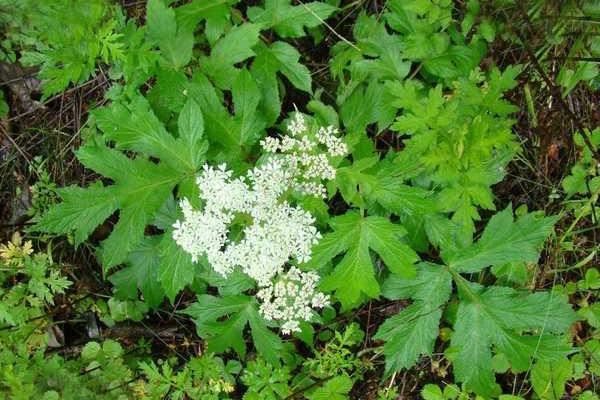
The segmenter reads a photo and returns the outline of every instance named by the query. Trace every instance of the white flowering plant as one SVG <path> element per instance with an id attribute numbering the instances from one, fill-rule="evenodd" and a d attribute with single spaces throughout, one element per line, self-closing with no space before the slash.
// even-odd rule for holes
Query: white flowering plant
<path id="1" fill-rule="evenodd" d="M 313 314 L 313 308 L 322 308 L 329 304 L 327 297 L 315 289 L 320 276 L 313 272 L 303 272 L 295 267 L 287 268 L 290 263 L 304 264 L 310 260 L 312 249 L 321 238 L 312 215 L 301 207 L 290 205 L 285 198 L 287 192 L 294 191 L 303 196 L 326 197 L 326 190 L 321 181 L 335 179 L 335 168 L 330 164 L 329 157 L 342 157 L 348 152 L 344 142 L 333 134 L 338 131 L 333 127 L 319 128 L 313 141 L 309 138 L 304 116 L 297 112 L 287 126 L 288 134 L 280 138 L 266 137 L 261 144 L 267 156 L 262 163 L 248 171 L 245 177 L 234 178 L 224 164 L 214 168 L 205 164 L 196 181 L 203 206 L 203 210 L 194 210 L 187 198 L 179 202 L 184 218 L 174 223 L 172 236 L 177 244 L 190 254 L 194 263 L 204 256 L 209 266 L 225 278 L 237 268 L 254 280 L 260 289 L 256 295 L 261 302 L 259 313 L 268 321 L 280 321 L 283 334 L 301 331 L 299 321 L 310 321 Z M 231 236 L 235 219 L 249 222 L 237 230 L 237 240 Z M 323 154 L 319 152 L 319 146 L 324 148 Z"/>
<path id="2" fill-rule="evenodd" d="M 111 85 L 106 104 L 93 109 L 76 157 L 92 176 L 85 186 L 73 185 L 56 190 L 61 200 L 37 219 L 31 231 L 67 236 L 72 244 L 92 247 L 118 301 L 143 301 L 152 310 L 178 320 L 193 321 L 204 350 L 252 362 L 266 372 L 249 378 L 261 384 L 273 365 L 285 364 L 290 370 L 299 369 L 300 345 L 316 352 L 333 330 L 341 331 L 340 322 L 363 322 L 368 335 L 361 350 L 386 356 L 378 370 L 387 377 L 416 365 L 422 357 L 443 354 L 452 363 L 455 380 L 489 398 L 499 394 L 492 357 L 504 357 L 513 373 L 527 372 L 532 363 L 562 359 L 572 350 L 566 335 L 576 316 L 562 295 L 552 292 L 532 292 L 524 285 L 506 285 L 507 277 L 535 264 L 557 218 L 520 210 L 515 218 L 511 204 L 497 212 L 493 186 L 504 178 L 508 164 L 519 150 L 511 116 L 515 109 L 504 94 L 515 87 L 519 67 L 480 69 L 490 29 L 474 26 L 478 13 L 469 8 L 464 24 L 455 19 L 451 2 L 390 0 L 381 6 L 381 15 L 359 14 L 351 37 L 335 44 L 327 61 L 333 80 L 328 88 L 315 81 L 296 46 L 305 46 L 304 35 L 326 44 L 331 26 L 324 21 L 339 10 L 336 1 L 267 0 L 238 5 L 236 0 L 175 2 L 148 0 L 144 26 L 123 23 L 123 57 L 110 68 Z M 341 377 L 301 375 L 295 384 L 328 399 L 330 387 L 343 397 L 353 389 L 346 370 Z M 438 342 L 442 326 L 452 336 Z M 285 382 L 281 391 L 293 396 Z M 371 322 L 371 309 L 380 317 Z"/>

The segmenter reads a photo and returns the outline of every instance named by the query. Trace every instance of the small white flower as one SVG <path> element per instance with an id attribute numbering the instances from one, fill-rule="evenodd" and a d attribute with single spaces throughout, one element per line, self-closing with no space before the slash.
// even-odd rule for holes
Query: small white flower
<path id="1" fill-rule="evenodd" d="M 327 296 L 315 290 L 320 276 L 314 272 L 303 272 L 293 266 L 289 271 L 279 276 L 274 284 L 264 287 L 257 293 L 257 297 L 262 300 L 259 311 L 265 319 L 283 322 L 282 323 L 281 329 L 284 334 L 288 334 L 300 331 L 300 321 L 310 321 L 316 308 L 322 308 L 330 304 Z"/>
<path id="2" fill-rule="evenodd" d="M 305 132 L 307 128 L 306 127 L 304 117 L 301 113 L 296 112 L 294 117 L 287 126 L 288 129 L 293 136 L 297 136 Z"/>

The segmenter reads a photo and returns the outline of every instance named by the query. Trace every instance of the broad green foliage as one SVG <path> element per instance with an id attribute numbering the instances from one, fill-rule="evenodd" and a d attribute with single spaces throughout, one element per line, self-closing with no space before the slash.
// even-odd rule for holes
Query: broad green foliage
<path id="1" fill-rule="evenodd" d="M 370 371 L 377 373 L 385 355 L 385 376 L 414 367 L 422 357 L 442 354 L 458 385 L 424 386 L 422 396 L 427 399 L 468 399 L 471 392 L 489 399 L 502 394 L 495 373 L 520 373 L 540 398 L 561 398 L 566 382 L 575 378 L 575 362 L 597 375 L 594 357 L 574 353 L 568 333 L 577 316 L 560 290 L 526 291 L 541 251 L 558 218 L 538 212 L 513 212 L 511 204 L 497 213 L 493 187 L 505 177 L 508 164 L 520 151 L 511 116 L 518 109 L 504 97 L 516 87 L 520 66 L 496 67 L 486 47 L 495 40 L 496 26 L 478 1 L 391 0 L 367 6 L 334 1 L 149 0 L 137 10 L 144 17 L 136 18 L 104 0 L 39 3 L 28 1 L 14 8 L 32 15 L 20 14 L 21 61 L 41 66 L 45 98 L 102 72 L 111 86 L 104 100 L 92 110 L 75 157 L 90 172 L 83 183 L 52 190 L 59 198 L 35 208 L 33 232 L 68 236 L 73 245 L 94 248 L 103 274 L 112 283 L 113 297 L 93 304 L 105 325 L 113 327 L 125 320 L 140 323 L 157 316 L 193 322 L 202 345 L 188 350 L 189 362 L 174 359 L 157 362 L 137 354 L 126 363 L 123 348 L 115 342 L 87 343 L 80 358 L 43 357 L 43 351 L 1 352 L 0 366 L 12 365 L 3 372 L 7 387 L 33 397 L 60 398 L 56 384 L 41 384 L 54 366 L 66 373 L 58 380 L 66 390 L 84 379 L 86 390 L 101 389 L 124 398 L 274 399 L 301 398 L 313 400 L 354 398 L 354 383 Z M 306 121 L 310 135 L 317 136 L 315 127 L 330 125 L 344 150 L 332 157 L 333 173 L 322 198 L 304 198 L 292 187 L 275 200 L 311 213 L 318 232 L 309 260 L 294 259 L 280 268 L 296 267 L 330 298 L 321 301 L 322 314 L 301 321 L 293 336 L 279 336 L 277 319 L 266 320 L 256 293 L 265 288 L 237 269 L 226 277 L 219 275 L 199 251 L 197 262 L 173 240 L 174 223 L 181 220 L 186 198 L 197 211 L 204 206 L 196 179 L 207 166 L 231 169 L 233 178 L 246 176 L 267 160 L 264 144 L 300 120 Z M 41 314 L 54 295 L 64 292 L 69 283 L 48 267 L 48 260 L 29 256 L 29 249 L 20 243 L 2 249 L 3 258 L 23 260 L 15 273 L 2 275 L 0 323 L 13 327 Z M 598 191 L 596 162 L 587 148 L 563 186 L 569 197 Z M 597 278 L 592 271 L 578 288 L 586 293 L 577 313 L 590 327 L 598 329 Z M 254 217 L 245 211 L 232 214 L 226 243 L 244 241 L 246 221 Z M 384 298 L 395 301 L 396 316 L 377 306 L 379 318 L 371 319 L 371 303 Z M 392 399 L 398 392 L 392 386 L 380 391 L 380 399 Z M 360 328 L 367 302 L 369 315 L 366 339 Z M 329 58 L 310 43 L 332 44 Z M 597 341 L 588 341 L 585 354 L 597 354 Z M 354 25 L 346 31 L 340 28 L 350 15 Z M 19 278 L 11 288 L 4 284 L 16 274 Z M 597 145 L 598 131 L 592 131 L 589 139 Z M 76 378 L 82 367 L 91 378 Z M 29 362 L 44 371 L 26 371 Z M 33 327 L 35 341 L 44 337 Z M 555 361 L 565 368 L 549 368 Z M 574 74 L 564 82 L 578 81 Z"/>
<path id="2" fill-rule="evenodd" d="M 187 362 L 181 370 L 175 370 L 169 361 L 164 363 L 159 367 L 154 361 L 146 362 L 140 362 L 139 367 L 146 380 L 139 379 L 133 386 L 133 392 L 141 399 L 176 399 L 188 397 L 196 399 L 209 400 L 230 399 L 230 393 L 234 391 L 235 379 L 233 375 L 239 373 L 240 367 L 239 363 L 232 361 L 226 363 L 221 359 L 210 354 L 200 357 L 196 357 Z"/>
<path id="3" fill-rule="evenodd" d="M 290 370 L 284 365 L 277 363 L 270 364 L 259 358 L 258 360 L 249 362 L 247 368 L 242 376 L 241 381 L 249 388 L 242 399 L 247 400 L 257 400 L 262 399 L 271 400 L 275 400 L 289 396 L 291 392 L 288 381 L 291 379 Z"/>
<path id="4" fill-rule="evenodd" d="M 173 191 L 178 199 L 195 194 L 194 178 L 206 160 L 227 161 L 240 170 L 247 167 L 243 160 L 262 136 L 265 128 L 273 124 L 281 110 L 280 76 L 287 78 L 292 85 L 304 91 L 312 91 L 309 70 L 299 62 L 300 53 L 284 41 L 264 42 L 259 36 L 260 30 L 270 28 L 268 23 L 233 25 L 225 3 L 205 4 L 195 2 L 173 9 L 160 0 L 148 2 L 146 27 L 138 28 L 127 22 L 123 39 L 128 42 L 127 60 L 115 63 L 115 75 L 125 78 L 124 85 L 116 84 L 110 94 L 117 101 L 94 112 L 94 122 L 102 135 L 93 135 L 77 152 L 78 159 L 88 168 L 109 179 L 111 184 L 96 181 L 83 188 L 73 186 L 57 190 L 63 201 L 40 218 L 35 229 L 58 234 L 73 234 L 74 243 L 79 245 L 107 220 L 114 224 L 111 234 L 99 245 L 98 254 L 105 273 L 124 263 L 129 265 L 115 273 L 111 279 L 120 297 L 133 298 L 138 286 L 150 306 L 157 307 L 165 294 L 172 302 L 179 291 L 194 281 L 195 269 L 190 260 L 172 241 L 169 233 L 150 237 L 145 234 L 149 226 L 168 231 L 176 218 Z M 201 21 L 210 26 L 210 51 L 198 58 L 197 70 L 191 78 L 181 69 L 191 61 L 195 27 Z M 301 7 L 279 8 L 282 2 L 272 2 L 266 5 L 269 14 L 277 10 L 277 18 L 289 19 L 288 11 L 302 16 L 302 27 L 314 27 L 322 22 L 315 17 L 298 11 Z M 144 100 L 136 88 L 151 76 L 156 76 L 156 84 Z M 314 3 L 307 7 L 325 18 L 336 9 L 326 4 Z M 250 58 L 254 58 L 251 69 L 238 66 Z M 141 73 L 134 74 L 130 63 L 141 64 Z M 233 108 L 229 106 L 224 90 L 231 94 Z M 136 153 L 136 157 L 128 157 L 124 152 Z"/>
<path id="5" fill-rule="evenodd" d="M 87 145 L 78 150 L 77 157 L 87 167 L 112 180 L 113 184 L 105 186 L 98 181 L 86 189 L 72 186 L 58 191 L 64 201 L 43 216 L 37 224 L 37 229 L 55 233 L 74 233 L 75 244 L 81 243 L 101 224 L 119 209 L 119 217 L 109 237 L 102 242 L 98 253 L 105 272 L 129 259 L 133 264 L 132 269 L 148 267 L 136 262 L 136 256 L 133 252 L 146 245 L 147 241 L 144 237 L 146 226 L 153 223 L 159 212 L 171 198 L 174 187 L 193 177 L 206 150 L 201 113 L 195 103 L 191 99 L 180 113 L 178 121 L 178 138 L 169 133 L 151 111 L 145 101 L 141 97 L 126 106 L 115 102 L 111 107 L 100 110 L 96 115 L 97 122 L 104 135 L 89 141 Z M 159 251 L 158 272 L 162 279 L 164 292 L 172 300 L 177 292 L 193 280 L 193 271 L 188 256 L 175 246 L 171 239 L 167 236 L 156 246 Z M 162 292 L 150 282 L 151 275 L 141 273 L 138 279 L 139 286 L 149 296 L 152 304 L 157 305 Z M 129 158 L 117 149 L 138 152 L 138 157 L 134 159 Z M 115 147 L 107 147 L 102 140 L 111 140 Z M 159 159 L 158 163 L 150 161 L 148 157 Z"/>
<path id="6" fill-rule="evenodd" d="M 345 308 L 349 308 L 359 303 L 363 294 L 371 298 L 377 298 L 380 292 L 371 255 L 370 249 L 376 252 L 384 261 L 386 265 L 391 271 L 409 278 L 415 274 L 414 263 L 418 258 L 415 252 L 408 246 L 399 240 L 407 232 L 400 226 L 392 223 L 386 218 L 375 216 L 363 218 L 357 213 L 348 213 L 342 216 L 331 219 L 328 224 L 334 229 L 332 233 L 327 234 L 313 250 L 313 258 L 310 263 L 311 266 L 320 267 L 341 253 L 345 253 L 344 257 L 337 264 L 332 274 L 323 281 L 322 288 L 326 290 L 335 290 L 337 297 Z"/>
<path id="7" fill-rule="evenodd" d="M 411 81 L 391 86 L 393 92 L 396 96 L 395 104 L 403 109 L 403 113 L 391 127 L 400 134 L 410 136 L 404 142 L 405 148 L 394 161 L 402 168 L 410 165 L 412 170 L 408 176 L 423 180 L 437 188 L 436 198 L 441 205 L 440 211 L 452 213 L 452 221 L 459 225 L 464 241 L 469 241 L 475 229 L 473 221 L 479 220 L 478 207 L 490 210 L 495 209 L 491 187 L 504 177 L 506 165 L 517 149 L 511 129 L 512 121 L 506 117 L 516 109 L 502 98 L 502 94 L 516 84 L 514 79 L 519 70 L 512 68 L 502 72 L 494 69 L 486 81 L 480 74 L 473 74 L 454 83 L 454 90 L 451 96 L 443 96 L 442 89 L 439 85 L 424 94 L 422 86 Z"/>
<path id="8" fill-rule="evenodd" d="M 452 281 L 457 287 L 459 306 L 452 323 L 454 331 L 447 355 L 453 362 L 455 379 L 478 393 L 490 396 L 498 395 L 501 391 L 495 381 L 492 365 L 492 348 L 507 357 L 514 372 L 526 371 L 532 364 L 532 359 L 555 360 L 569 353 L 570 347 L 564 334 L 575 320 L 575 314 L 562 295 L 555 292 L 528 293 L 507 287 L 495 286 L 486 287 L 469 281 L 459 274 L 482 271 L 485 267 L 520 261 L 536 262 L 540 246 L 551 231 L 555 219 L 527 214 L 513 222 L 512 210 L 508 208 L 491 218 L 478 242 L 462 248 L 442 249 L 442 255 L 445 265 L 429 264 L 419 265 L 416 280 L 408 280 L 392 274 L 386 281 L 384 287 L 384 296 L 393 299 L 411 298 L 413 303 L 397 315 L 389 319 L 380 327 L 376 337 L 386 340 L 387 370 L 396 370 L 412 366 L 422 354 L 432 354 L 443 309 L 452 294 Z M 496 251 L 503 247 L 505 251 Z"/>
<path id="9" fill-rule="evenodd" d="M 165 3 L 160 0 L 149 0 L 147 6 L 147 37 L 157 45 L 161 51 L 164 61 L 174 68 L 179 69 L 186 65 L 190 60 L 192 56 L 192 48 L 194 43 L 193 30 L 193 26 L 187 26 L 177 22 L 174 9 L 167 7 Z"/>
<path id="10" fill-rule="evenodd" d="M 220 298 L 209 295 L 200 295 L 195 303 L 186 309 L 184 313 L 191 316 L 196 324 L 198 334 L 208 340 L 208 350 L 214 352 L 222 352 L 231 348 L 242 357 L 246 354 L 246 346 L 243 333 L 247 324 L 249 324 L 254 344 L 263 357 L 269 361 L 274 362 L 279 358 L 284 356 L 284 348 L 283 343 L 279 337 L 268 329 L 267 325 L 258 312 L 258 305 L 255 299 L 249 296 L 227 296 Z M 221 320 L 226 315 L 227 319 Z"/>
<path id="11" fill-rule="evenodd" d="M 40 253 L 34 253 L 31 240 L 24 242 L 18 232 L 13 235 L 11 242 L 0 245 L 0 325 L 4 330 L 8 327 L 21 327 L 21 332 L 13 333 L 0 331 L 0 339 L 5 347 L 35 345 L 39 341 L 43 342 L 44 336 L 37 325 L 30 321 L 40 318 L 45 318 L 44 308 L 54 304 L 54 296 L 63 293 L 72 283 L 60 274 L 59 266 L 54 264 L 48 254 Z"/>

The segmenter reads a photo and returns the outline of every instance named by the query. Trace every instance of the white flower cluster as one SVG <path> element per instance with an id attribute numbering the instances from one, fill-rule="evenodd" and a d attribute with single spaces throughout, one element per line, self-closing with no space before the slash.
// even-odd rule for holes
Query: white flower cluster
<path id="1" fill-rule="evenodd" d="M 314 225 L 314 219 L 309 212 L 278 199 L 288 186 L 282 183 L 289 179 L 288 174 L 281 166 L 277 159 L 251 171 L 247 178 L 252 184 L 252 188 L 241 178 L 232 178 L 232 172 L 226 170 L 224 165 L 214 168 L 206 166 L 197 180 L 201 198 L 206 203 L 202 211 L 195 211 L 185 198 L 181 203 L 184 219 L 174 224 L 173 238 L 186 251 L 191 254 L 194 262 L 204 255 L 215 271 L 226 277 L 237 266 L 262 286 L 269 285 L 273 277 L 282 271 L 286 262 L 292 257 L 301 263 L 309 260 L 312 246 L 318 242 L 320 235 Z M 253 222 L 242 230 L 242 240 L 235 242 L 228 238 L 229 228 L 237 214 L 248 214 Z"/>
<path id="2" fill-rule="evenodd" d="M 321 181 L 335 179 L 336 169 L 329 163 L 329 157 L 336 157 L 345 155 L 348 151 L 346 144 L 337 136 L 338 130 L 334 126 L 321 127 L 314 136 L 316 140 L 311 140 L 307 134 L 308 129 L 303 115 L 297 112 L 287 127 L 290 135 L 279 138 L 268 137 L 261 141 L 261 145 L 266 152 L 279 155 L 288 165 L 288 169 L 295 172 L 296 178 L 294 188 L 302 193 L 326 198 L 326 191 Z"/>
<path id="3" fill-rule="evenodd" d="M 285 321 L 281 327 L 283 334 L 288 334 L 292 332 L 300 331 L 300 320 L 307 321 L 311 319 L 313 312 L 313 308 L 323 308 L 329 304 L 329 298 L 322 293 L 316 291 L 316 287 L 319 277 L 315 272 L 303 272 L 293 266 L 284 274 L 280 275 L 275 284 L 267 286 L 259 291 L 256 296 L 262 301 L 260 308 L 260 312 L 266 320 L 280 320 Z"/>
<path id="4" fill-rule="evenodd" d="M 264 302 L 259 310 L 267 320 L 281 320 L 283 333 L 299 331 L 299 320 L 309 320 L 312 315 L 312 307 L 320 308 L 328 303 L 327 296 L 315 291 L 319 276 L 315 273 L 304 273 L 294 267 L 284 273 L 286 263 L 293 259 L 300 263 L 308 261 L 311 256 L 311 248 L 322 238 L 314 225 L 315 220 L 310 213 L 281 199 L 287 190 L 295 189 L 307 194 L 322 196 L 326 194 L 322 181 L 335 178 L 335 168 L 330 165 L 328 156 L 334 157 L 344 155 L 347 151 L 346 145 L 336 136 L 337 131 L 334 127 L 322 128 L 315 134 L 316 142 L 307 137 L 307 129 L 303 115 L 298 113 L 287 127 L 291 135 L 280 139 L 268 138 L 261 142 L 264 149 L 270 154 L 265 163 L 250 170 L 245 177 L 234 178 L 224 164 L 214 168 L 206 165 L 197 179 L 197 183 L 204 206 L 202 210 L 194 210 L 186 198 L 180 202 L 184 218 L 174 224 L 173 238 L 195 261 L 204 256 L 214 270 L 225 277 L 237 267 L 257 282 L 260 288 L 257 297 Z M 245 218 L 250 221 L 241 231 L 240 240 L 235 241 L 230 238 L 230 229 L 237 217 Z M 321 152 L 324 145 L 327 155 Z"/>

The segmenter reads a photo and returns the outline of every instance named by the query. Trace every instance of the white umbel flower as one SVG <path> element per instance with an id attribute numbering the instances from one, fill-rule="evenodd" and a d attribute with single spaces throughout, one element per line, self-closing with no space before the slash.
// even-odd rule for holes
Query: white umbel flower
<path id="1" fill-rule="evenodd" d="M 173 238 L 183 249 L 191 255 L 194 262 L 204 256 L 215 271 L 226 277 L 237 267 L 257 282 L 260 289 L 257 295 L 263 302 L 260 313 L 267 319 L 281 321 L 284 334 L 299 331 L 300 321 L 308 321 L 313 314 L 313 308 L 321 308 L 328 304 L 328 297 L 316 291 L 318 276 L 315 272 L 305 273 L 293 267 L 285 273 L 286 265 L 293 260 L 300 264 L 310 260 L 312 247 L 322 238 L 314 225 L 316 221 L 311 214 L 298 206 L 294 206 L 282 199 L 289 189 L 324 198 L 327 194 L 322 181 L 334 179 L 336 170 L 330 163 L 329 157 L 345 155 L 348 147 L 336 136 L 338 130 L 332 127 L 322 128 L 311 138 L 303 115 L 297 112 L 288 126 L 289 135 L 279 138 L 266 138 L 260 143 L 267 155 L 265 162 L 249 171 L 245 177 L 234 178 L 232 173 L 224 164 L 216 167 L 205 165 L 196 182 L 198 186 L 203 206 L 202 210 L 194 210 L 187 198 L 180 202 L 184 218 L 174 224 Z M 230 238 L 231 226 L 239 215 L 247 222 L 241 228 L 241 239 L 236 241 Z"/>
<path id="2" fill-rule="evenodd" d="M 335 179 L 335 168 L 331 165 L 329 157 L 336 157 L 345 155 L 348 151 L 346 144 L 337 136 L 338 132 L 337 128 L 331 126 L 319 128 L 312 139 L 303 114 L 297 113 L 287 126 L 289 134 L 279 138 L 268 137 L 261 141 L 261 145 L 266 153 L 276 155 L 287 165 L 287 169 L 294 172 L 296 181 L 293 187 L 303 194 L 324 198 L 326 197 L 326 190 L 321 181 Z"/>
<path id="3" fill-rule="evenodd" d="M 180 204 L 185 218 L 174 224 L 173 238 L 186 251 L 191 254 L 194 262 L 204 255 L 215 271 L 226 277 L 235 267 L 239 267 L 261 286 L 268 285 L 273 277 L 283 270 L 284 265 L 292 258 L 301 263 L 309 260 L 312 246 L 316 244 L 320 238 L 320 234 L 314 225 L 315 221 L 311 214 L 300 208 L 279 200 L 282 194 L 289 186 L 293 176 L 283 168 L 283 164 L 276 159 L 252 170 L 249 174 L 249 180 L 252 184 L 252 189 L 241 179 L 233 179 L 231 171 L 226 170 L 224 166 L 214 168 L 205 166 L 197 181 L 200 191 L 200 196 L 205 204 L 203 211 L 194 211 L 188 200 L 184 199 Z M 248 214 L 253 221 L 241 231 L 243 239 L 238 242 L 231 241 L 227 236 L 232 222 L 236 214 Z"/>
<path id="4" fill-rule="evenodd" d="M 270 320 L 277 321 L 282 323 L 281 327 L 282 333 L 287 334 L 300 331 L 300 321 L 310 321 L 314 313 L 314 308 L 323 308 L 329 304 L 329 299 L 323 294 L 317 291 L 316 288 L 319 278 L 318 274 L 314 272 L 303 272 L 293 266 L 289 271 L 281 275 L 274 284 L 265 287 L 258 292 L 257 296 L 262 302 L 259 311 L 266 320 Z"/>
<path id="5" fill-rule="evenodd" d="M 296 112 L 294 117 L 287 126 L 288 129 L 290 133 L 294 136 L 298 136 L 306 131 L 307 129 L 305 122 L 304 116 L 300 113 Z"/>

